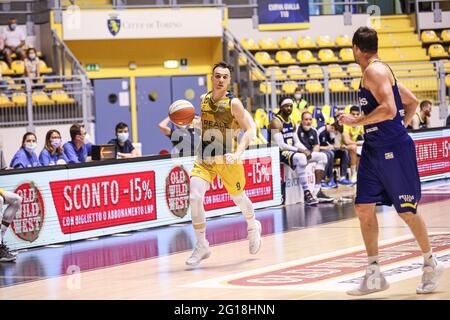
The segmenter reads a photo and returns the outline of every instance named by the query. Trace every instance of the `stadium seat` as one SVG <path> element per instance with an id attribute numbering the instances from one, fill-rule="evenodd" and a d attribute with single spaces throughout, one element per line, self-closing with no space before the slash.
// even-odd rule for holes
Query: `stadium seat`
<path id="1" fill-rule="evenodd" d="M 27 95 L 23 92 L 14 92 L 11 99 L 15 106 L 21 107 L 26 105 L 27 103 Z"/>
<path id="2" fill-rule="evenodd" d="M 355 61 L 353 53 L 353 50 L 350 48 L 342 48 L 339 53 L 339 57 L 340 57 L 342 61 L 346 62 Z"/>
<path id="3" fill-rule="evenodd" d="M 426 30 L 421 32 L 421 39 L 423 43 L 429 43 L 440 42 L 440 38 L 436 35 L 435 31 L 431 30 Z"/>
<path id="4" fill-rule="evenodd" d="M 330 36 L 326 35 L 322 35 L 324 36 L 318 36 L 316 40 L 317 45 L 321 48 L 328 47 L 334 47 L 335 45 L 334 41 L 332 40 Z"/>
<path id="5" fill-rule="evenodd" d="M 448 57 L 448 53 L 445 51 L 444 47 L 440 44 L 433 44 L 428 48 L 428 52 L 430 56 L 430 57 L 435 58 Z"/>
<path id="6" fill-rule="evenodd" d="M 441 37 L 444 42 L 450 42 L 450 29 L 445 29 L 447 30 L 443 30 L 441 34 Z"/>
<path id="7" fill-rule="evenodd" d="M 342 67 L 338 64 L 332 64 L 328 65 L 328 70 L 330 78 L 335 78 L 346 77 L 347 73 L 343 71 Z"/>
<path id="8" fill-rule="evenodd" d="M 241 44 L 245 49 L 250 50 L 258 50 L 260 49 L 259 46 L 254 39 L 250 38 L 245 38 L 241 40 Z"/>
<path id="9" fill-rule="evenodd" d="M 280 49 L 295 49 L 297 48 L 297 44 L 295 42 L 292 37 L 288 36 L 283 36 L 285 37 L 280 37 L 277 42 L 278 45 Z"/>
<path id="10" fill-rule="evenodd" d="M 308 80 L 305 85 L 305 88 L 307 92 L 312 93 L 320 93 L 324 92 L 324 90 L 322 84 L 317 80 Z"/>
<path id="11" fill-rule="evenodd" d="M 345 47 L 352 46 L 352 39 L 347 35 L 338 35 L 336 38 L 336 45 L 340 47 Z"/>
<path id="12" fill-rule="evenodd" d="M 11 69 L 13 70 L 16 75 L 23 75 L 25 70 L 24 61 L 20 60 L 14 60 L 11 65 Z"/>
<path id="13" fill-rule="evenodd" d="M 46 83 L 44 87 L 46 89 L 52 90 L 53 89 L 63 89 L 64 87 L 64 85 L 60 83 Z"/>
<path id="14" fill-rule="evenodd" d="M 263 51 L 260 51 L 255 54 L 255 58 L 260 64 L 265 65 L 271 65 L 275 64 L 275 62 L 267 52 Z"/>
<path id="15" fill-rule="evenodd" d="M 341 79 L 331 79 L 329 82 L 329 87 L 331 92 L 345 92 L 350 90 L 344 83 Z"/>
<path id="16" fill-rule="evenodd" d="M 435 78 L 426 78 L 406 79 L 402 79 L 399 81 L 413 92 L 422 92 L 437 91 L 438 89 L 438 81 L 437 77 Z"/>
<path id="17" fill-rule="evenodd" d="M 297 60 L 301 63 L 312 63 L 317 62 L 317 59 L 315 58 L 310 50 L 299 50 L 296 57 L 297 57 Z"/>
<path id="18" fill-rule="evenodd" d="M 247 62 L 247 57 L 244 53 L 240 53 L 239 56 L 239 65 L 242 66 L 246 65 L 248 61 Z"/>
<path id="19" fill-rule="evenodd" d="M 335 117 L 334 111 L 332 115 L 332 110 L 333 110 L 330 105 L 324 105 L 322 108 L 322 114 L 324 115 L 325 119 L 325 123 L 328 124 L 333 124 L 335 121 L 334 115 Z"/>
<path id="20" fill-rule="evenodd" d="M 70 98 L 68 94 L 63 90 L 53 90 L 51 94 L 51 101 L 52 99 L 55 103 L 64 104 L 71 103 L 75 103 L 75 99 L 74 98 Z"/>
<path id="21" fill-rule="evenodd" d="M 8 85 L 8 89 L 11 90 L 23 90 L 25 89 L 25 85 L 23 84 L 17 84 L 12 78 L 8 77 L 4 77 Z"/>
<path id="22" fill-rule="evenodd" d="M 8 64 L 4 61 L 0 61 L 1 74 L 4 75 L 13 75 L 14 73 L 14 71 L 9 68 Z"/>
<path id="23" fill-rule="evenodd" d="M 450 61 L 445 61 L 444 64 L 444 69 L 445 73 L 450 73 Z"/>
<path id="24" fill-rule="evenodd" d="M 265 110 L 261 108 L 257 108 L 254 115 L 255 124 L 260 128 L 268 128 L 269 126 L 269 121 L 268 116 Z"/>
<path id="25" fill-rule="evenodd" d="M 49 98 L 47 94 L 43 91 L 39 90 L 40 91 L 34 91 L 32 94 L 32 101 L 33 105 L 51 105 L 55 103 L 54 101 Z"/>
<path id="26" fill-rule="evenodd" d="M 287 94 L 294 94 L 295 90 L 298 86 L 297 82 L 293 81 L 287 81 L 283 83 L 282 87 L 282 91 Z"/>
<path id="27" fill-rule="evenodd" d="M 297 41 L 297 43 L 300 49 L 305 49 L 316 48 L 316 44 L 315 43 L 311 38 L 310 36 L 300 37 L 302 36 L 300 36 Z"/>
<path id="28" fill-rule="evenodd" d="M 283 50 L 277 52 L 275 58 L 278 62 L 280 64 L 289 64 L 296 63 L 296 61 L 292 56 L 290 52 Z"/>
<path id="29" fill-rule="evenodd" d="M 254 81 L 258 81 L 265 80 L 265 77 L 262 71 L 257 68 L 253 68 L 250 73 L 251 80 Z"/>
<path id="30" fill-rule="evenodd" d="M 287 78 L 283 71 L 282 71 L 280 67 L 276 66 L 273 66 L 266 69 L 266 75 L 268 79 L 270 79 L 272 74 L 272 69 L 274 74 L 276 80 L 284 80 Z"/>
<path id="31" fill-rule="evenodd" d="M 276 44 L 272 38 L 261 38 L 258 43 L 261 49 L 263 50 L 278 49 L 278 45 Z"/>
<path id="32" fill-rule="evenodd" d="M 270 82 L 267 82 L 267 87 L 265 81 L 264 81 L 260 83 L 259 89 L 262 94 L 267 94 L 265 93 L 271 94 L 272 92 L 272 87 Z M 276 94 L 281 94 L 281 90 L 277 89 L 276 90 Z"/>
<path id="33" fill-rule="evenodd" d="M 309 107 L 308 105 L 307 111 L 311 113 L 311 115 L 314 111 L 315 107 L 314 105 L 310 105 Z"/>
<path id="34" fill-rule="evenodd" d="M 351 82 L 350 86 L 354 91 L 358 91 L 359 89 L 360 84 L 361 80 L 360 78 L 353 78 Z"/>
<path id="35" fill-rule="evenodd" d="M 449 87 L 450 87 L 450 74 L 448 75 L 446 75 L 445 80 L 446 86 Z"/>
<path id="36" fill-rule="evenodd" d="M 306 72 L 310 79 L 320 79 L 324 77 L 322 69 L 319 65 L 315 64 L 313 64 L 308 66 Z"/>
<path id="37" fill-rule="evenodd" d="M 354 77 L 358 77 L 362 76 L 362 74 L 360 66 L 356 63 L 350 63 L 347 68 L 347 73 L 348 71 L 349 76 Z"/>
<path id="38" fill-rule="evenodd" d="M 303 79 L 307 78 L 307 75 L 303 73 L 303 71 L 300 66 L 294 65 L 292 65 L 287 68 L 287 72 L 286 72 L 290 79 L 298 80 L 299 79 Z"/>
<path id="39" fill-rule="evenodd" d="M 412 76 L 417 77 L 432 76 L 436 76 L 437 74 L 434 67 L 433 63 L 408 64 L 407 64 L 401 63 L 403 64 L 391 64 L 391 67 L 394 73 L 397 77 L 410 77 Z"/>
<path id="40" fill-rule="evenodd" d="M 321 49 L 320 51 L 319 49 L 318 55 L 319 59 L 324 62 L 334 62 L 338 61 L 338 59 L 335 55 L 333 51 L 330 49 Z"/>
<path id="41" fill-rule="evenodd" d="M 228 51 L 233 51 L 235 48 L 234 42 L 231 40 L 230 39 L 227 43 Z"/>
<path id="42" fill-rule="evenodd" d="M 0 108 L 6 107 L 10 107 L 14 106 L 14 103 L 11 101 L 9 99 L 4 93 L 0 93 Z"/>
<path id="43" fill-rule="evenodd" d="M 40 65 L 39 63 L 39 68 L 40 74 L 49 74 L 53 72 L 53 69 L 48 67 L 47 66 L 45 62 L 46 61 L 41 60 L 39 61 Z"/>

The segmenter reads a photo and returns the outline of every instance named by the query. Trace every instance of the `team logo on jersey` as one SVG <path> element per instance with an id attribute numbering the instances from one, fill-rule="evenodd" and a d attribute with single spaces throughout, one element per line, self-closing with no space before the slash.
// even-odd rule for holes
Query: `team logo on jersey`
<path id="1" fill-rule="evenodd" d="M 393 152 L 388 152 L 390 153 L 385 153 L 385 159 L 388 160 L 393 159 L 394 157 L 394 156 Z"/>
<path id="2" fill-rule="evenodd" d="M 121 21 L 118 17 L 118 15 L 110 15 L 110 19 L 107 20 L 107 24 L 109 32 L 114 36 L 116 36 L 119 32 L 121 28 Z"/>
<path id="3" fill-rule="evenodd" d="M 363 106 L 367 105 L 368 103 L 367 99 L 365 98 L 359 98 L 360 104 Z"/>

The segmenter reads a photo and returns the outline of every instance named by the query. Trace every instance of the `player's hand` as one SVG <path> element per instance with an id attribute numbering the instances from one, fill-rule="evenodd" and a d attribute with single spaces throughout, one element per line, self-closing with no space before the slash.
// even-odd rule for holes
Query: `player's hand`
<path id="1" fill-rule="evenodd" d="M 239 155 L 238 155 L 235 153 L 229 153 L 225 154 L 225 160 L 227 164 L 231 164 L 236 163 L 239 159 Z"/>
<path id="2" fill-rule="evenodd" d="M 339 124 L 344 125 L 346 125 L 352 127 L 358 126 L 358 122 L 357 124 L 358 119 L 354 117 L 350 114 L 344 113 L 339 113 L 338 116 L 338 120 Z"/>
<path id="3" fill-rule="evenodd" d="M 307 160 L 310 160 L 312 156 L 311 157 L 311 152 L 307 149 L 306 148 L 303 152 L 307 158 Z"/>

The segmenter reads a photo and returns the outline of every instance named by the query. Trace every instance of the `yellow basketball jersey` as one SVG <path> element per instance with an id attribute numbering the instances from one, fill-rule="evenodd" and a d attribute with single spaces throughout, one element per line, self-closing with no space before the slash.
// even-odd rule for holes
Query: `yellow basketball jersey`
<path id="1" fill-rule="evenodd" d="M 218 101 L 212 101 L 212 92 L 209 92 L 204 95 L 201 101 L 201 115 L 202 137 L 202 153 L 203 157 L 222 155 L 226 153 L 232 153 L 236 151 L 237 145 L 237 137 L 240 131 L 240 127 L 237 121 L 233 116 L 231 112 L 231 102 L 234 97 L 232 93 L 228 92 L 223 98 Z"/>

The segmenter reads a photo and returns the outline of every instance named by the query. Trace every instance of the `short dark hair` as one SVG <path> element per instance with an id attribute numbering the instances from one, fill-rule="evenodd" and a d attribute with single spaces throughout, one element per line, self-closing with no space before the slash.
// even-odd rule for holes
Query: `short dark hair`
<path id="1" fill-rule="evenodd" d="M 294 92 L 301 91 L 303 91 L 303 88 L 300 86 L 298 86 L 296 87 Z"/>
<path id="2" fill-rule="evenodd" d="M 378 49 L 378 38 L 376 30 L 365 26 L 357 29 L 353 36 L 352 44 L 357 46 L 362 52 L 367 53 L 377 53 Z"/>
<path id="3" fill-rule="evenodd" d="M 332 124 L 330 125 L 333 126 L 337 132 L 343 133 L 343 125 L 342 125 L 338 123 L 340 122 L 336 121 Z"/>
<path id="4" fill-rule="evenodd" d="M 36 49 L 33 47 L 31 47 L 26 50 L 27 57 L 31 51 L 35 51 L 33 52 L 37 53 Z"/>
<path id="5" fill-rule="evenodd" d="M 353 105 L 352 107 L 351 105 L 350 112 L 350 113 L 353 112 L 361 112 L 360 107 L 355 105 Z"/>
<path id="6" fill-rule="evenodd" d="M 84 128 L 84 125 L 82 124 L 73 124 L 70 128 L 70 135 L 72 140 L 74 140 L 76 136 L 81 134 L 81 128 Z"/>
<path id="7" fill-rule="evenodd" d="M 420 109 L 422 109 L 427 106 L 429 105 L 432 106 L 432 102 L 428 100 L 423 100 L 420 104 Z"/>
<path id="8" fill-rule="evenodd" d="M 128 125 L 127 124 L 123 122 L 119 122 L 116 126 L 115 128 L 115 132 L 117 133 L 119 129 L 129 128 L 128 127 Z"/>
<path id="9" fill-rule="evenodd" d="M 22 147 L 23 145 L 25 142 L 25 141 L 29 135 L 33 135 L 37 141 L 37 137 L 35 133 L 31 132 L 26 132 L 23 136 L 22 143 Z"/>
<path id="10" fill-rule="evenodd" d="M 301 120 L 303 120 L 305 114 L 310 114 L 312 117 L 312 113 L 306 110 L 302 112 L 301 116 Z"/>
<path id="11" fill-rule="evenodd" d="M 233 66 L 230 64 L 224 61 L 223 61 L 216 63 L 213 67 L 212 71 L 214 74 L 215 69 L 220 67 L 221 68 L 228 69 L 230 71 L 230 75 L 231 74 L 233 70 Z"/>

